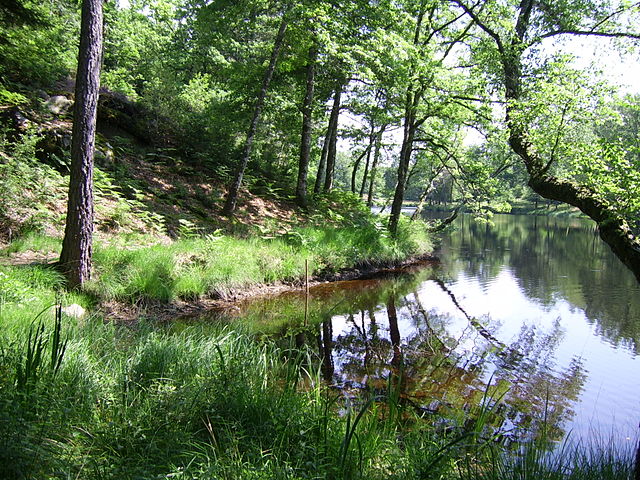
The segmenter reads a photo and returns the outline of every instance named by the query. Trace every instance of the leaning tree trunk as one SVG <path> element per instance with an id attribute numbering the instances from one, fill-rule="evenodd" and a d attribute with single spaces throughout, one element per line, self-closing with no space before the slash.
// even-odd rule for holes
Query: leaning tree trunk
<path id="1" fill-rule="evenodd" d="M 376 143 L 377 135 L 372 131 L 370 142 L 370 146 L 365 163 L 365 169 L 364 169 L 362 181 L 359 193 L 360 198 L 363 198 L 367 183 L 370 171 L 372 151 Z"/>
<path id="2" fill-rule="evenodd" d="M 633 233 L 626 220 L 605 202 L 601 201 L 595 192 L 586 187 L 570 181 L 557 178 L 547 173 L 550 165 L 545 163 L 528 140 L 525 128 L 516 120 L 519 116 L 516 110 L 521 98 L 522 70 L 520 56 L 511 54 L 508 51 L 502 54 L 502 60 L 507 108 L 506 121 L 509 132 L 509 143 L 512 149 L 522 160 L 529 175 L 528 185 L 537 193 L 546 199 L 560 201 L 576 207 L 597 223 L 600 236 L 609 246 L 613 252 L 634 274 L 640 283 L 640 241 Z M 517 38 L 513 43 L 518 43 Z"/>
<path id="3" fill-rule="evenodd" d="M 364 187 L 368 173 L 370 163 L 371 155 L 371 151 L 373 147 L 375 136 L 375 126 L 372 120 L 371 129 L 369 135 L 369 142 L 365 150 L 361 156 L 357 159 L 354 165 L 352 172 L 351 183 L 351 187 L 352 193 L 356 194 L 356 178 L 359 167 L 362 160 L 366 156 L 365 169 L 363 174 L 362 183 L 362 187 L 360 191 L 360 196 L 362 196 L 362 191 Z"/>
<path id="4" fill-rule="evenodd" d="M 382 135 L 387 126 L 383 126 L 380 131 L 377 139 L 376 140 L 376 146 L 370 175 L 369 188 L 367 199 L 367 205 L 370 209 L 373 204 L 373 196 L 375 185 L 376 176 L 378 163 L 379 163 L 381 146 L 382 142 Z"/>
<path id="5" fill-rule="evenodd" d="M 282 48 L 287 27 L 286 13 L 283 13 L 278 32 L 275 38 L 268 67 L 264 74 L 261 89 L 257 98 L 248 132 L 244 150 L 236 171 L 233 182 L 230 185 L 222 212 L 223 216 L 230 216 L 234 213 L 236 206 L 240 189 L 245 171 L 252 153 L 254 140 L 259 124 L 261 115 L 269 88 L 276 66 L 279 55 Z"/>
<path id="6" fill-rule="evenodd" d="M 357 158 L 354 162 L 352 170 L 351 179 L 351 192 L 355 194 L 356 192 L 356 179 L 360 164 L 362 160 L 365 156 L 369 155 L 370 149 L 370 144 Z"/>
<path id="7" fill-rule="evenodd" d="M 307 179 L 310 160 L 312 133 L 312 121 L 313 99 L 315 83 L 315 74 L 316 62 L 318 54 L 318 47 L 314 41 L 308 52 L 308 60 L 306 80 L 306 91 L 303 103 L 302 111 L 303 115 L 301 141 L 297 184 L 296 189 L 296 203 L 302 207 L 307 207 Z"/>
<path id="8" fill-rule="evenodd" d="M 93 200 L 93 164 L 98 96 L 99 92 L 103 31 L 103 23 L 102 0 L 84 0 L 82 5 L 80 43 L 76 80 L 72 135 L 71 166 L 65 232 L 59 264 L 69 288 L 82 287 L 84 283 L 90 279 L 91 268 L 94 207 Z"/>
<path id="9" fill-rule="evenodd" d="M 321 190 L 323 185 L 326 172 L 326 164 L 328 153 L 329 140 L 331 131 L 331 116 L 325 137 L 322 150 L 315 181 L 314 186 L 314 194 L 319 194 Z"/>
<path id="10" fill-rule="evenodd" d="M 419 199 L 416 209 L 412 215 L 411 218 L 412 221 L 416 220 L 420 215 L 424 206 L 426 199 L 435 189 L 436 185 L 435 186 L 436 181 L 444 170 L 444 166 L 440 166 L 432 176 L 429 180 L 428 184 L 423 191 Z"/>

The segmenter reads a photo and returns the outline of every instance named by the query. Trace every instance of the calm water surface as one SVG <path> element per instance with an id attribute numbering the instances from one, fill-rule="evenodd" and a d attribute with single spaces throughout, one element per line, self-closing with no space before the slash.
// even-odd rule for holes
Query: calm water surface
<path id="1" fill-rule="evenodd" d="M 298 346 L 306 344 L 318 352 L 326 380 L 349 394 L 364 391 L 385 394 L 391 374 L 401 379 L 398 385 L 403 402 L 419 411 L 460 422 L 473 417 L 488 392 L 495 406 L 489 422 L 507 441 L 528 436 L 544 420 L 552 438 L 558 440 L 570 433 L 571 439 L 587 441 L 596 434 L 621 444 L 636 440 L 640 418 L 640 289 L 636 281 L 600 241 L 593 226 L 584 220 L 498 215 L 491 226 L 476 223 L 468 217 L 459 218 L 456 230 L 444 238 L 439 253 L 442 261 L 391 278 L 326 284 L 312 289 L 307 308 L 303 295 L 292 293 L 246 305 L 242 314 L 258 332 L 279 337 Z"/>

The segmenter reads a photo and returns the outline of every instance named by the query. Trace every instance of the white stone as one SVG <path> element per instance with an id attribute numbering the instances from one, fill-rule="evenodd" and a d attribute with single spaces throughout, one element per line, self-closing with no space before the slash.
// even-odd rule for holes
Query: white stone
<path id="1" fill-rule="evenodd" d="M 83 317 L 86 313 L 86 311 L 84 308 L 77 304 L 72 304 L 70 305 L 61 309 L 64 314 L 70 317 L 79 319 Z"/>

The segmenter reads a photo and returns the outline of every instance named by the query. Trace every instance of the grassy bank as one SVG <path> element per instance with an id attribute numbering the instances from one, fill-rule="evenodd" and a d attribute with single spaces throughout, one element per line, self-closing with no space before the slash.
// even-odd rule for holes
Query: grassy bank
<path id="1" fill-rule="evenodd" d="M 238 289 L 281 281 L 298 281 L 304 279 L 306 261 L 310 276 L 323 275 L 349 268 L 390 264 L 401 261 L 410 256 L 430 252 L 431 245 L 423 227 L 403 221 L 399 236 L 393 239 L 386 235 L 382 226 L 372 221 L 356 226 L 319 226 L 295 227 L 283 234 L 238 238 L 226 235 L 179 239 L 170 243 L 154 244 L 151 238 L 112 237 L 108 242 L 98 242 L 95 249 L 93 279 L 85 291 L 97 301 L 115 300 L 132 304 L 146 300 L 168 302 L 178 299 L 191 300 L 206 297 L 218 298 Z M 32 234 L 17 240 L 4 250 L 8 263 L 15 254 L 29 252 L 39 258 L 48 252 L 55 258 L 60 242 L 38 234 Z M 24 268 L 4 266 L 4 275 L 18 278 L 31 275 L 23 272 Z M 53 271 L 30 269 L 40 275 L 56 276 Z"/>
<path id="2" fill-rule="evenodd" d="M 4 162 L 0 189 L 14 204 L 4 203 L 0 218 L 9 228 L 11 241 L 0 257 L 0 479 L 359 479 L 614 479 L 631 479 L 632 452 L 577 447 L 558 457 L 548 457 L 544 440 L 538 444 L 505 446 L 497 440 L 484 422 L 491 407 L 490 394 L 483 410 L 469 412 L 469 420 L 459 425 L 413 409 L 401 399 L 394 374 L 375 397 L 346 397 L 320 381 L 321 360 L 312 350 L 257 341 L 249 332 L 223 325 L 160 326 L 154 318 L 139 319 L 127 326 L 113 324 L 96 307 L 114 301 L 126 306 L 217 297 L 265 283 L 302 280 L 307 260 L 311 275 L 323 275 L 353 267 L 366 267 L 396 262 L 431 250 L 423 225 L 402 220 L 397 238 L 387 236 L 383 218 L 374 216 L 350 196 L 319 198 L 300 221 L 247 224 L 226 224 L 209 221 L 219 204 L 189 204 L 189 212 L 209 206 L 201 217 L 178 215 L 151 216 L 131 184 L 119 191 L 106 175 L 96 182 L 100 200 L 93 279 L 83 293 L 63 293 L 62 277 L 42 260 L 59 254 L 62 180 L 50 169 L 38 165 L 25 171 L 23 161 Z M 79 303 L 90 312 L 81 319 L 71 318 L 51 307 Z M 145 200 L 167 196 L 171 206 L 188 200 L 179 190 L 149 192 Z M 57 196 L 38 188 L 44 179 L 55 180 Z M 13 152 L 15 159 L 28 161 L 29 153 Z"/>

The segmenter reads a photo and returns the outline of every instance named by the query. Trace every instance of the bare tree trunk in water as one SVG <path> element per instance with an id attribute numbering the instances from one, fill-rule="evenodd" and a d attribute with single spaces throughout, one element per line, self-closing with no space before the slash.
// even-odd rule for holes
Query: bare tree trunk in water
<path id="1" fill-rule="evenodd" d="M 230 216 L 234 213 L 236 206 L 240 189 L 245 171 L 252 153 L 253 145 L 267 93 L 275 70 L 280 51 L 284 43 L 284 39 L 287 27 L 286 12 L 283 12 L 283 15 L 278 32 L 275 39 L 268 67 L 264 74 L 261 89 L 258 96 L 247 135 L 244 151 L 237 168 L 233 182 L 230 184 L 225 203 L 221 213 L 225 216 Z"/>
<path id="2" fill-rule="evenodd" d="M 333 332 L 332 321 L 330 315 L 322 324 L 322 346 L 320 354 L 322 359 L 322 371 L 325 381 L 330 382 L 332 381 L 335 368 L 332 356 L 333 350 Z"/>
<path id="3" fill-rule="evenodd" d="M 296 190 L 296 203 L 302 207 L 307 207 L 307 182 L 308 170 L 310 159 L 312 128 L 312 114 L 313 100 L 315 81 L 315 72 L 318 49 L 317 45 L 314 40 L 313 46 L 309 47 L 306 83 L 306 91 L 302 111 L 303 115 L 302 130 L 298 175 Z"/>
<path id="4" fill-rule="evenodd" d="M 71 167 L 65 232 L 59 264 L 69 288 L 82 287 L 84 283 L 90 279 L 91 271 L 93 222 L 94 214 L 93 191 L 93 165 L 97 107 L 100 84 L 100 72 L 102 52 L 103 28 L 102 0 L 84 0 L 82 5 L 80 43 L 75 91 L 75 101 L 73 119 L 71 158 Z"/>

